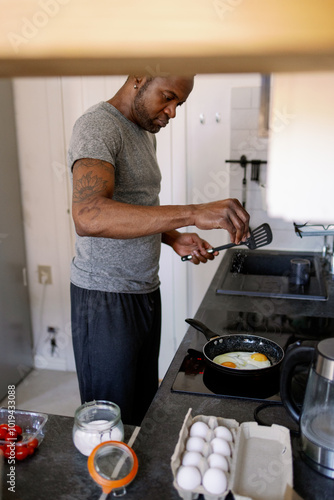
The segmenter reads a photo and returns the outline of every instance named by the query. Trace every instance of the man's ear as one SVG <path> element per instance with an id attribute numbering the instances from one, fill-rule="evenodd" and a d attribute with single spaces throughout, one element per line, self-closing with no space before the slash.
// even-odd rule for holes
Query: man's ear
<path id="1" fill-rule="evenodd" d="M 147 78 L 143 76 L 139 76 L 135 75 L 133 77 L 134 81 L 134 85 L 135 84 L 138 86 L 143 83 L 146 79 Z"/>

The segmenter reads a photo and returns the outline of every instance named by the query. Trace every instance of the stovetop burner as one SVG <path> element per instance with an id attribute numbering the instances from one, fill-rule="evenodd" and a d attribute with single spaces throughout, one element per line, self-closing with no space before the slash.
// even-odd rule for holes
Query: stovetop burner
<path id="1" fill-rule="evenodd" d="M 184 359 L 172 387 L 173 392 L 189 393 L 196 394 L 223 397 L 243 398 L 259 400 L 280 401 L 279 390 L 279 378 L 277 374 L 272 377 L 266 377 L 266 380 L 256 378 L 238 377 L 226 375 L 213 370 L 205 363 L 204 356 L 199 352 L 189 349 L 188 353 Z"/>

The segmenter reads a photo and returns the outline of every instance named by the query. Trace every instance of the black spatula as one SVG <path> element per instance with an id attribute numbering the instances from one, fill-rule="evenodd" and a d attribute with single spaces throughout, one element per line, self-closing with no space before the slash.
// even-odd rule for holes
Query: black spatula
<path id="1" fill-rule="evenodd" d="M 224 245 L 214 248 L 208 250 L 208 253 L 213 253 L 213 252 L 222 250 L 237 246 L 246 245 L 249 249 L 253 250 L 269 244 L 272 242 L 272 232 L 270 227 L 266 222 L 250 232 L 250 237 L 246 241 L 239 244 L 232 243 Z M 186 261 L 192 258 L 191 254 L 181 257 L 181 261 Z"/>

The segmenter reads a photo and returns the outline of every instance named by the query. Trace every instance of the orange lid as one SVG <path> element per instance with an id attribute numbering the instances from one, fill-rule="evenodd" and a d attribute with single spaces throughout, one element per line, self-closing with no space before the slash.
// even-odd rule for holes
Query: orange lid
<path id="1" fill-rule="evenodd" d="M 102 488 L 103 491 L 106 495 L 115 489 L 123 488 L 132 482 L 138 471 L 138 460 L 136 455 L 130 447 L 123 442 L 113 441 L 106 441 L 95 447 L 88 459 L 88 469 L 91 476 Z"/>

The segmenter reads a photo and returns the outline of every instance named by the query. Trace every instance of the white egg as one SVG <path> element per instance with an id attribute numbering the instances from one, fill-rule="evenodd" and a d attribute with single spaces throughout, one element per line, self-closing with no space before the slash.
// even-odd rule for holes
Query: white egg
<path id="1" fill-rule="evenodd" d="M 216 437 L 211 441 L 211 445 L 214 453 L 216 453 L 220 454 L 224 456 L 230 456 L 231 454 L 231 449 L 229 443 L 223 439 Z"/>
<path id="2" fill-rule="evenodd" d="M 203 457 L 202 457 L 201 453 L 194 451 L 186 451 L 183 456 L 182 461 L 182 465 L 189 466 L 193 466 L 198 467 Z"/>
<path id="3" fill-rule="evenodd" d="M 198 422 L 193 423 L 190 429 L 190 436 L 200 437 L 204 439 L 205 439 L 209 429 L 208 425 L 204 422 L 200 421 L 196 421 Z"/>
<path id="4" fill-rule="evenodd" d="M 199 471 L 196 467 L 192 466 L 181 466 L 178 471 L 176 479 L 179 486 L 186 490 L 193 490 L 201 484 L 201 475 Z"/>
<path id="5" fill-rule="evenodd" d="M 225 473 L 221 469 L 215 468 L 209 468 L 205 473 L 203 477 L 203 485 L 206 490 L 210 493 L 216 495 L 220 495 L 226 490 L 227 486 L 227 479 Z"/>
<path id="6" fill-rule="evenodd" d="M 250 357 L 247 361 L 248 361 L 248 363 L 253 365 L 257 368 L 262 368 L 271 366 L 271 363 L 267 356 L 261 353 L 260 353 L 254 352 L 256 353 L 252 353 Z"/>
<path id="7" fill-rule="evenodd" d="M 246 364 L 243 369 L 252 370 L 254 370 L 258 368 L 258 367 L 253 364 L 247 363 Z"/>
<path id="8" fill-rule="evenodd" d="M 228 368 L 238 369 L 242 369 L 245 363 L 237 356 L 233 353 L 226 353 L 228 354 L 224 354 L 216 356 L 213 360 L 213 362 Z"/>
<path id="9" fill-rule="evenodd" d="M 213 361 L 218 364 L 232 369 L 252 369 L 263 368 L 271 366 L 270 360 L 263 354 L 258 352 L 254 352 L 236 351 L 222 354 L 215 357 Z"/>
<path id="10" fill-rule="evenodd" d="M 187 439 L 186 446 L 186 450 L 189 451 L 194 451 L 199 452 L 201 453 L 204 447 L 205 443 L 204 439 L 199 437 L 197 437 L 193 436 L 195 437 L 190 437 Z"/>
<path id="11" fill-rule="evenodd" d="M 218 426 L 214 431 L 215 437 L 218 437 L 223 439 L 226 441 L 231 442 L 233 441 L 233 437 L 231 432 L 227 427 L 223 426 Z"/>
<path id="12" fill-rule="evenodd" d="M 208 463 L 210 468 L 217 468 L 223 470 L 224 472 L 228 472 L 229 471 L 229 467 L 228 462 L 225 456 L 222 455 L 217 453 L 212 453 L 208 458 Z"/>

